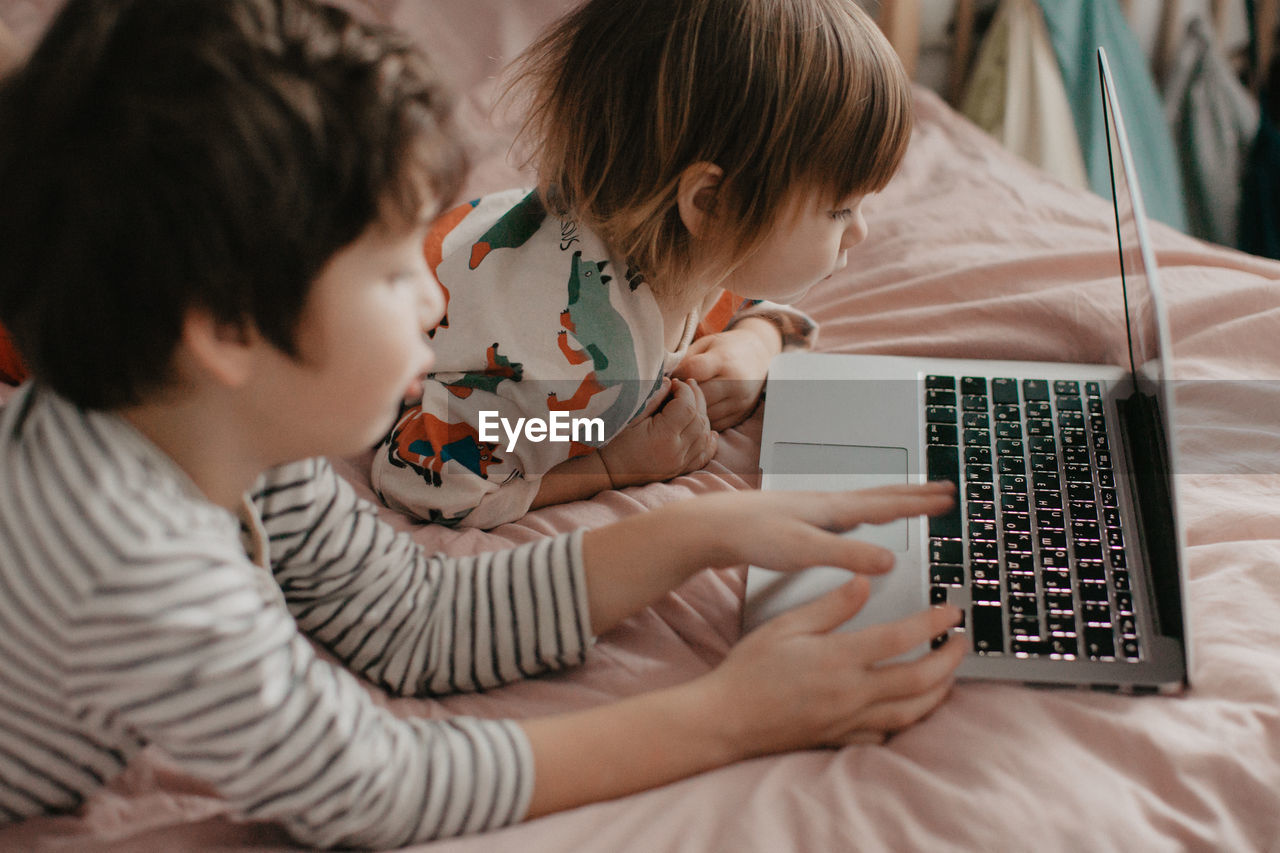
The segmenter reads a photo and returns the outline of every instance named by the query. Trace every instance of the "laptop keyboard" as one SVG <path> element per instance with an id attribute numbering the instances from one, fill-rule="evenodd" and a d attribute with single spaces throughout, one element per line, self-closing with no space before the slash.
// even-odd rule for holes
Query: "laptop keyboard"
<path id="1" fill-rule="evenodd" d="M 959 483 L 961 500 L 952 514 L 930 520 L 930 566 L 932 597 L 936 604 L 946 601 L 949 587 L 969 587 L 971 605 L 965 621 L 976 654 L 1063 659 L 1138 660 L 1141 654 L 1108 429 L 1098 382 L 1090 382 L 930 375 L 925 382 L 927 477 Z"/>

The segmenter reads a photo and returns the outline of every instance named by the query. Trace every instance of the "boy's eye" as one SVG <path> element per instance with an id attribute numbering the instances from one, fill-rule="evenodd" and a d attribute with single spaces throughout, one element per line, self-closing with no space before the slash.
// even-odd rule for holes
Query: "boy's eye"
<path id="1" fill-rule="evenodd" d="M 853 214 L 852 208 L 846 208 L 842 209 L 830 211 L 829 215 L 834 220 L 845 220 L 850 218 Z"/>

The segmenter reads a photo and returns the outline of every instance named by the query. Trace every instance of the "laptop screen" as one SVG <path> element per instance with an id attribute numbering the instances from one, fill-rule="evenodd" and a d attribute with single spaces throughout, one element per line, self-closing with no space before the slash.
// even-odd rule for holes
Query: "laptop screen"
<path id="1" fill-rule="evenodd" d="M 1122 406 L 1122 416 L 1130 418 L 1130 462 L 1136 483 L 1144 497 L 1138 503 L 1140 529 L 1145 539 L 1159 617 L 1165 633 L 1182 636 L 1186 606 L 1186 590 L 1181 563 L 1182 531 L 1177 522 L 1176 491 L 1171 472 L 1177 470 L 1173 420 L 1170 331 L 1149 234 L 1149 227 L 1115 86 L 1103 48 L 1097 49 L 1107 132 L 1132 377 L 1137 391 Z"/>
<path id="2" fill-rule="evenodd" d="M 1165 413 L 1171 409 L 1165 396 L 1169 392 L 1168 374 L 1169 332 L 1149 237 L 1149 225 L 1136 175 L 1136 169 L 1105 53 L 1100 47 L 1098 57 L 1103 93 L 1104 114 L 1106 123 L 1126 318 L 1131 371 L 1139 391 L 1157 398 Z M 1165 422 L 1166 434 L 1170 434 L 1171 423 Z"/>

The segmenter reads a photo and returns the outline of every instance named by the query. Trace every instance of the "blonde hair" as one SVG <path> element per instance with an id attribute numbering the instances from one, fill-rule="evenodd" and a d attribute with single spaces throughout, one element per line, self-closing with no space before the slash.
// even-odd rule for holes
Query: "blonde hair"
<path id="1" fill-rule="evenodd" d="M 883 189 L 903 159 L 912 124 L 910 84 L 891 46 L 854 0 L 592 0 L 561 19 L 518 59 L 508 90 L 528 95 L 528 114 L 518 139 L 531 149 L 544 202 L 558 215 L 576 218 L 649 279 L 655 290 L 689 272 L 689 239 L 676 206 L 680 176 L 689 165 L 706 160 L 725 172 L 715 202 L 716 239 L 740 259 L 758 245 L 798 191 L 817 192 L 832 202 Z"/>

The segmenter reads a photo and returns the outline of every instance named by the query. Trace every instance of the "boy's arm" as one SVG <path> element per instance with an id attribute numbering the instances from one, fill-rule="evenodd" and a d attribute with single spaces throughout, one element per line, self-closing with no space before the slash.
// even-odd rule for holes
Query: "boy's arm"
<path id="1" fill-rule="evenodd" d="M 347 666 L 390 692 L 401 694 L 443 694 L 490 688 L 550 669 L 580 663 L 592 639 L 585 584 L 581 574 L 580 532 L 538 540 L 511 550 L 450 558 L 429 555 L 408 536 L 395 531 L 323 460 L 310 460 L 270 472 L 254 500 L 271 543 L 273 573 L 300 628 L 336 654 Z"/>
<path id="2" fill-rule="evenodd" d="M 719 668 L 690 682 L 599 708 L 522 722 L 532 745 L 537 771 L 530 816 L 639 791 L 744 758 L 796 748 L 875 742 L 923 717 L 943 699 L 964 650 L 963 643 L 951 642 L 908 664 L 886 664 L 888 660 L 949 630 L 960 615 L 953 608 L 933 608 L 901 621 L 853 633 L 832 632 L 859 611 L 869 591 L 860 578 L 826 596 L 770 622 L 741 640 Z M 751 562 L 786 571 L 823 563 L 872 574 L 886 571 L 893 561 L 888 551 L 837 535 L 851 526 L 947 508 L 953 487 L 936 485 L 839 494 L 754 492 L 696 498 L 586 533 L 584 545 L 593 624 L 600 632 L 702 566 Z"/>

